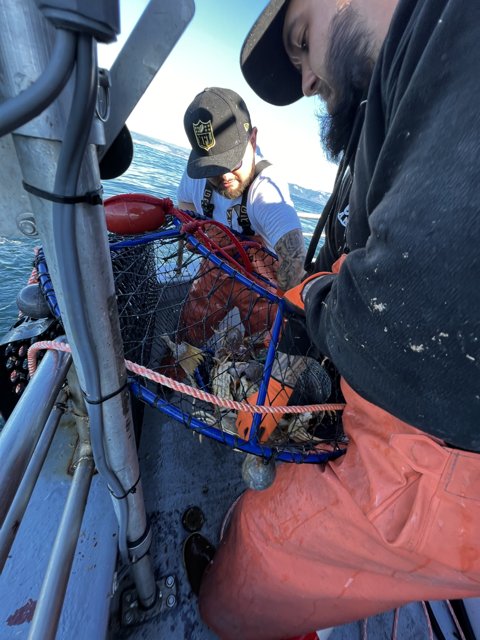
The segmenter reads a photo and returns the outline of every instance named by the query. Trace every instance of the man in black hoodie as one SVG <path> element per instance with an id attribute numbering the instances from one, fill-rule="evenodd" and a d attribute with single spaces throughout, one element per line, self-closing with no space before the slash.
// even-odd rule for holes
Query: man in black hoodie
<path id="1" fill-rule="evenodd" d="M 201 614 L 222 639 L 276 640 L 365 617 L 416 600 L 480 596 L 480 322 L 480 262 L 476 240 L 480 235 L 478 164 L 480 145 L 480 85 L 476 77 L 480 64 L 480 4 L 468 0 L 302 0 L 272 0 L 248 35 L 242 54 L 243 73 L 256 92 L 269 101 L 275 90 L 289 94 L 316 86 L 333 115 L 340 95 L 341 68 L 358 61 L 347 44 L 363 33 L 357 53 L 376 58 L 356 161 L 349 210 L 346 256 L 335 273 L 319 273 L 285 295 L 305 321 L 311 341 L 329 357 L 341 374 L 345 399 L 344 428 L 350 440 L 346 456 L 321 468 L 311 465 L 282 465 L 270 490 L 245 493 L 235 507 L 223 542 L 203 580 L 200 596 Z M 337 56 L 337 71 L 332 75 L 328 57 Z"/>

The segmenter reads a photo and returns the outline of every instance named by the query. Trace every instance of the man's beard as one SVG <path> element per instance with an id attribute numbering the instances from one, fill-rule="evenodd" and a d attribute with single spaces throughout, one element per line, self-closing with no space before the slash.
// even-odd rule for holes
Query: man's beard
<path id="1" fill-rule="evenodd" d="M 233 189 L 225 189 L 220 186 L 217 186 L 214 181 L 212 183 L 218 193 L 224 197 L 228 199 L 232 200 L 236 199 L 242 195 L 245 190 L 249 187 L 253 179 L 254 174 L 255 170 L 255 163 L 252 163 L 252 168 L 250 173 L 246 179 L 240 181 L 237 187 Z M 221 179 L 219 178 L 218 184 L 221 184 Z"/>
<path id="2" fill-rule="evenodd" d="M 346 149 L 354 126 L 355 118 L 359 104 L 366 96 L 376 58 L 374 40 L 361 21 L 354 9 L 349 5 L 335 15 L 330 28 L 329 45 L 327 49 L 326 68 L 328 80 L 333 90 L 333 103 L 329 103 L 329 115 L 319 115 L 321 141 L 328 158 L 336 162 Z"/>

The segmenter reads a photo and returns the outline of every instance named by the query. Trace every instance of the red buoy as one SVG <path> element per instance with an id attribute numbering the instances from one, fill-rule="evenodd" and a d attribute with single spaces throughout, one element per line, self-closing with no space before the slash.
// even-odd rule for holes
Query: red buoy
<path id="1" fill-rule="evenodd" d="M 111 197 L 104 201 L 106 217 L 107 229 L 111 232 L 121 235 L 130 235 L 143 233 L 157 229 L 165 223 L 166 215 L 173 211 L 173 202 L 168 198 L 161 199 L 147 194 L 140 194 L 130 193 L 128 194 L 122 194 Z"/>

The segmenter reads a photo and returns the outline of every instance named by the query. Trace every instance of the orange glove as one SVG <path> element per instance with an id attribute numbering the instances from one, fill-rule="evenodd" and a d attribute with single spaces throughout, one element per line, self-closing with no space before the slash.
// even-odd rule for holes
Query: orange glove
<path id="1" fill-rule="evenodd" d="M 338 274 L 348 254 L 342 254 L 335 262 L 332 266 L 332 272 L 319 272 L 311 275 L 305 279 L 298 285 L 288 290 L 284 293 L 283 297 L 294 311 L 301 314 L 304 314 L 304 302 L 303 295 L 306 285 L 316 279 L 326 275 Z"/>
<path id="2" fill-rule="evenodd" d="M 268 386 L 266 398 L 264 402 L 265 406 L 286 406 L 293 391 L 291 387 L 284 385 L 271 376 Z M 266 442 L 270 436 L 274 431 L 283 415 L 281 412 L 276 414 L 265 414 L 259 426 L 259 442 Z M 245 411 L 239 411 L 237 416 L 236 423 L 238 435 L 242 438 L 249 439 L 252 422 L 255 414 Z M 246 398 L 246 402 L 252 405 L 257 404 L 258 391 Z"/>
<path id="3" fill-rule="evenodd" d="M 304 307 L 303 292 L 306 285 L 311 282 L 325 275 L 332 275 L 328 272 L 320 272 L 309 276 L 298 285 L 288 290 L 284 294 L 283 299 L 287 301 L 289 307 L 293 309 L 296 312 L 302 315 L 304 314 Z"/>

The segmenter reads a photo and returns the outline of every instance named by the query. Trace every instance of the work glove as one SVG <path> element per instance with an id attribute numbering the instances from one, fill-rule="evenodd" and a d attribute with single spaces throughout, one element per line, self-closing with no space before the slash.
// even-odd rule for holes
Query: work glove
<path id="1" fill-rule="evenodd" d="M 299 284 L 285 292 L 283 298 L 287 303 L 288 309 L 300 315 L 304 315 L 305 310 L 304 299 L 305 291 L 309 284 L 325 275 L 325 271 L 311 275 Z"/>
<path id="2" fill-rule="evenodd" d="M 320 272 L 313 274 L 306 278 L 298 285 L 288 290 L 283 294 L 283 298 L 287 303 L 288 309 L 300 315 L 304 315 L 305 311 L 305 298 L 308 290 L 312 284 L 325 276 L 330 276 L 333 274 L 338 274 L 347 254 L 342 254 L 332 266 L 332 272 Z"/>

